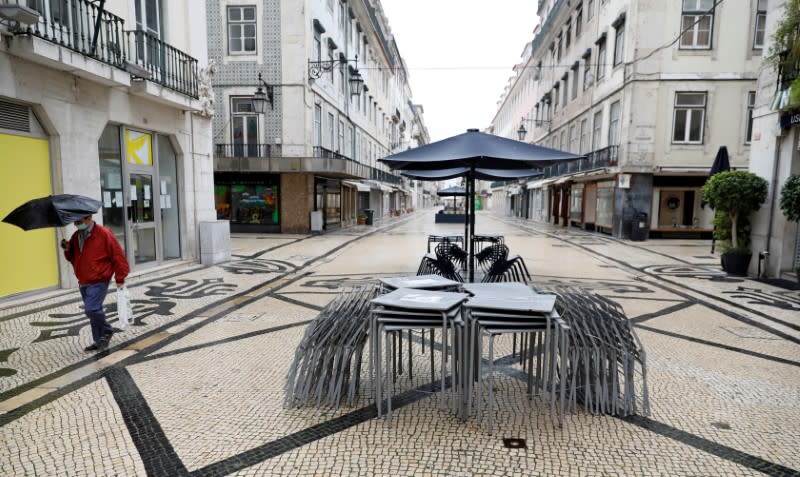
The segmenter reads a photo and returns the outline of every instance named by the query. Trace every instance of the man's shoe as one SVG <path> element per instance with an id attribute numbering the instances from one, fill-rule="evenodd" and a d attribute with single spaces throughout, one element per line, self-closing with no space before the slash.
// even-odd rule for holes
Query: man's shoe
<path id="1" fill-rule="evenodd" d="M 99 351 L 102 349 L 100 345 L 97 343 L 93 343 L 85 348 L 85 351 L 88 352 Z"/>
<path id="2" fill-rule="evenodd" d="M 107 348 L 114 333 L 114 332 L 107 332 L 102 336 L 98 342 L 98 345 L 103 348 Z"/>

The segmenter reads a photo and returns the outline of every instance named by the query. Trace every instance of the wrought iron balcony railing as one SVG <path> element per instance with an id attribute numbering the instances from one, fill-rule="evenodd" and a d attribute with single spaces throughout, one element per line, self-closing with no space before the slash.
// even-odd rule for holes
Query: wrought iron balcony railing
<path id="1" fill-rule="evenodd" d="M 166 43 L 150 33 L 139 30 L 124 30 L 125 23 L 123 19 L 105 10 L 101 11 L 97 3 L 90 0 L 73 0 L 69 2 L 37 0 L 5 0 L 6 4 L 20 5 L 35 10 L 39 15 L 38 22 L 27 25 L 17 22 L 10 22 L 9 31 L 17 35 L 31 35 L 67 48 L 102 62 L 129 72 L 136 77 L 142 77 L 194 98 L 198 97 L 197 78 L 198 68 L 196 59 Z"/>
<path id="2" fill-rule="evenodd" d="M 576 173 L 606 167 L 612 167 L 617 165 L 618 146 L 609 146 L 607 147 L 593 151 L 587 154 L 585 158 L 560 163 L 544 168 L 542 178 L 547 178 Z"/>
<path id="3" fill-rule="evenodd" d="M 123 33 L 124 19 L 104 10 L 100 13 L 99 7 L 89 0 L 74 0 L 70 3 L 39 0 L 12 0 L 4 3 L 12 3 L 34 9 L 39 15 L 38 23 L 27 25 L 13 22 L 9 30 L 16 34 L 29 34 L 60 45 L 108 64 L 124 69 L 127 57 L 123 42 Z M 95 27 L 99 15 L 100 19 L 100 26 L 95 40 Z"/>
<path id="4" fill-rule="evenodd" d="M 125 31 L 131 57 L 129 61 L 146 71 L 147 75 L 135 74 L 135 76 L 143 76 L 147 79 L 194 98 L 198 98 L 198 86 L 197 82 L 198 64 L 196 59 L 164 42 L 154 35 L 148 32 L 140 30 Z"/>
<path id="5" fill-rule="evenodd" d="M 313 157 L 318 158 L 326 158 L 335 159 L 350 160 L 350 158 L 337 152 L 332 151 L 326 148 L 318 146 L 313 147 Z"/>
<path id="6" fill-rule="evenodd" d="M 261 158 L 276 157 L 272 154 L 279 154 L 279 151 L 275 150 L 272 145 L 268 144 L 215 144 L 215 153 L 217 157 L 236 158 L 240 157 Z"/>

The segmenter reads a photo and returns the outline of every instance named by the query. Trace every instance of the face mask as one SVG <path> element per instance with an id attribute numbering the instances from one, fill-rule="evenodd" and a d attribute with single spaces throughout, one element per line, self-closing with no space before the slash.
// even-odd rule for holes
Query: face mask
<path id="1" fill-rule="evenodd" d="M 86 230 L 89 226 L 90 225 L 85 223 L 81 223 L 76 225 L 76 228 L 81 231 Z"/>

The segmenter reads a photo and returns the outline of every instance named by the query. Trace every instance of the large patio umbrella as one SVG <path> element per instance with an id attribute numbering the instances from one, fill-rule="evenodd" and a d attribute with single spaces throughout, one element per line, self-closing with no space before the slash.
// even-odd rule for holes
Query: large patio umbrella
<path id="1" fill-rule="evenodd" d="M 728 152 L 726 146 L 720 146 L 710 169 L 708 177 L 709 178 L 720 172 L 725 172 L 730 170 L 730 165 Z M 715 225 L 712 233 L 711 253 L 715 253 Z M 705 207 L 705 201 L 701 201 L 701 207 Z"/>
<path id="2" fill-rule="evenodd" d="M 437 191 L 437 196 L 444 197 L 453 197 L 453 209 L 456 210 L 456 197 L 466 197 L 466 189 L 461 186 L 452 186 L 447 188 Z"/>
<path id="3" fill-rule="evenodd" d="M 475 179 L 507 179 L 534 176 L 540 174 L 539 169 L 563 161 L 579 159 L 583 157 L 563 151 L 547 148 L 481 132 L 476 129 L 470 129 L 465 133 L 395 154 L 379 160 L 408 177 L 423 180 L 440 180 L 465 176 L 468 209 L 465 219 L 465 239 L 469 255 L 469 278 L 471 282 L 474 278 L 474 252 L 471 238 L 474 234 L 475 214 L 474 200 L 470 200 L 474 195 L 475 188 L 474 183 Z"/>

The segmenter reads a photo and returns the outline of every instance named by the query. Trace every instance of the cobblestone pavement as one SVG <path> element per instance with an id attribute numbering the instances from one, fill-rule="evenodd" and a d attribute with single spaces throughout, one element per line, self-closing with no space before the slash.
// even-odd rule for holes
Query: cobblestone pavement
<path id="1" fill-rule="evenodd" d="M 523 255 L 537 287 L 575 286 L 608 296 L 623 305 L 647 351 L 651 415 L 626 418 L 572 412 L 560 429 L 538 401 L 526 400 L 509 338 L 497 340 L 495 435 L 489 436 L 472 418 L 464 422 L 439 409 L 438 400 L 427 391 L 426 359 L 415 359 L 415 379 L 398 378 L 392 429 L 376 416 L 374 404 L 364 396 L 352 409 L 284 409 L 283 402 L 287 373 L 306 326 L 343 287 L 374 282 L 378 276 L 414 274 L 430 233 L 461 233 L 463 226 L 434 224 L 431 211 L 419 211 L 408 216 L 316 236 L 235 236 L 232 261 L 208 268 L 186 263 L 167 271 L 135 277 L 130 282 L 135 318 L 131 326 L 114 336 L 110 350 L 93 356 L 83 352 L 91 334 L 76 290 L 37 297 L 0 307 L 0 475 L 240 475 L 428 475 L 432 476 L 625 475 L 701 476 L 800 475 L 800 294 L 756 281 L 728 277 L 719 271 L 719 257 L 709 254 L 710 241 L 664 240 L 633 242 L 478 213 L 477 232 L 503 234 L 512 252 Z M 502 438 L 525 438 L 526 448 L 506 449 Z M 112 293 L 105 304 L 112 320 L 117 317 Z"/>

